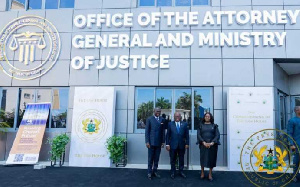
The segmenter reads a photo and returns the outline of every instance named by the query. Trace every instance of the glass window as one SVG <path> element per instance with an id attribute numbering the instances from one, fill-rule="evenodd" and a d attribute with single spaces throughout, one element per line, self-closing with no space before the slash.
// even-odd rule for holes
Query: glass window
<path id="1" fill-rule="evenodd" d="M 199 128 L 199 123 L 203 118 L 204 114 L 207 112 L 213 113 L 213 89 L 210 87 L 202 88 L 137 88 L 136 95 L 137 93 L 136 102 L 136 123 L 137 129 L 144 129 L 146 124 L 146 120 L 149 116 L 153 115 L 154 106 L 161 108 L 161 116 L 166 119 L 165 128 L 167 128 L 167 124 L 174 119 L 174 113 L 177 112 L 181 113 L 182 121 L 187 122 L 189 129 L 195 132 Z"/>
<path id="2" fill-rule="evenodd" d="M 46 0 L 45 7 L 47 9 L 58 9 L 58 0 Z"/>
<path id="3" fill-rule="evenodd" d="M 42 0 L 27 0 L 29 1 L 28 5 L 28 9 L 41 9 L 42 7 Z"/>
<path id="4" fill-rule="evenodd" d="M 190 130 L 191 128 L 191 122 L 192 124 L 191 117 L 191 108 L 192 100 L 191 93 L 191 89 L 176 89 L 175 92 L 175 112 L 180 112 L 182 116 L 182 121 L 187 122 Z"/>
<path id="5" fill-rule="evenodd" d="M 150 89 L 144 88 L 146 89 L 138 89 L 137 92 L 137 99 L 136 103 L 137 113 L 137 119 L 136 117 L 137 123 L 137 129 L 145 129 L 146 121 L 146 119 L 152 115 L 153 115 L 154 103 L 154 89 Z"/>
<path id="6" fill-rule="evenodd" d="M 52 113 L 52 119 L 51 128 L 66 128 L 67 117 L 68 101 L 68 97 L 69 93 L 68 89 L 54 89 L 53 91 L 52 106 L 52 110 L 51 115 Z"/>
<path id="7" fill-rule="evenodd" d="M 35 89 L 21 89 L 19 95 L 20 102 L 19 103 L 19 111 L 17 123 L 17 127 L 19 127 L 20 124 L 24 115 L 25 111 L 26 111 L 26 107 L 27 103 L 35 103 L 36 99 L 35 98 Z"/>
<path id="8" fill-rule="evenodd" d="M 295 97 L 295 106 L 300 106 L 300 97 Z"/>
<path id="9" fill-rule="evenodd" d="M 17 101 L 18 89 L 1 89 L 0 87 L 0 107 L 1 105 L 0 112 L 0 120 L 1 126 L 6 127 L 13 128 L 14 126 L 15 113 L 16 111 Z"/>
<path id="10" fill-rule="evenodd" d="M 17 124 L 18 128 L 20 124 L 24 114 L 26 110 L 26 105 L 29 103 L 39 103 L 50 102 L 52 106 L 51 111 L 50 110 L 51 117 L 48 121 L 46 125 L 47 128 L 51 127 L 52 128 L 66 128 L 67 116 L 68 102 L 68 98 L 69 90 L 65 88 L 59 88 L 55 89 L 20 89 L 19 96 L 20 101 L 19 104 L 19 114 Z"/>
<path id="11" fill-rule="evenodd" d="M 178 6 L 191 6 L 191 0 L 176 0 L 175 3 L 176 1 L 175 5 Z"/>
<path id="12" fill-rule="evenodd" d="M 11 7 L 11 9 L 25 9 L 25 4 L 26 0 L 12 0 Z"/>
<path id="13" fill-rule="evenodd" d="M 155 0 L 140 0 L 140 4 L 138 5 L 143 6 L 155 6 Z"/>
<path id="14" fill-rule="evenodd" d="M 208 5 L 209 4 L 209 0 L 193 0 L 193 5 Z"/>
<path id="15" fill-rule="evenodd" d="M 171 121 L 172 117 L 172 89 L 157 89 L 156 92 L 156 101 L 155 106 L 161 108 L 161 116 L 166 120 L 164 125 L 166 129 L 168 127 L 168 123 Z"/>
<path id="16" fill-rule="evenodd" d="M 202 120 L 206 112 L 210 112 L 213 113 L 212 108 L 213 110 L 212 104 L 213 106 L 212 97 L 213 97 L 212 90 L 211 88 L 196 88 L 198 89 L 194 89 L 194 130 L 196 130 L 199 128 L 199 124 Z"/>
<path id="17" fill-rule="evenodd" d="M 60 8 L 74 8 L 74 0 L 60 0 Z"/>
<path id="18" fill-rule="evenodd" d="M 172 0 L 157 0 L 157 6 L 172 6 Z"/>

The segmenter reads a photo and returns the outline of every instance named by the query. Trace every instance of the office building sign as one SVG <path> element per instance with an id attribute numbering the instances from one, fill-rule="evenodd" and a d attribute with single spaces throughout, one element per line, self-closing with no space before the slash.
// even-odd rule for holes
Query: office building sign
<path id="1" fill-rule="evenodd" d="M 55 64 L 59 56 L 61 47 L 60 38 L 58 31 L 52 23 L 42 17 L 36 16 L 23 16 L 12 21 L 6 25 L 0 34 L 0 68 L 6 75 L 19 80 L 30 80 L 38 78 L 48 72 Z"/>

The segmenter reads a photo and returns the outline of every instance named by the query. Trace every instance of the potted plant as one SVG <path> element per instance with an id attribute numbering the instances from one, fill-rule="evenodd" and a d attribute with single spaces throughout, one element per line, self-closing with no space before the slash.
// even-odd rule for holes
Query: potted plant
<path id="1" fill-rule="evenodd" d="M 106 140 L 106 147 L 110 155 L 110 158 L 112 161 L 116 166 L 116 167 L 121 166 L 125 167 L 127 163 L 127 139 L 123 137 L 114 135 Z"/>
<path id="2" fill-rule="evenodd" d="M 50 159 L 51 161 L 51 166 L 57 165 L 56 164 L 56 160 L 60 159 L 59 160 L 59 166 L 61 167 L 64 163 L 65 152 L 66 146 L 69 142 L 70 141 L 70 137 L 65 133 L 66 134 L 61 134 L 54 137 L 53 139 L 49 138 L 48 137 L 47 144 L 48 142 L 51 146 L 51 151 L 49 152 L 51 155 Z"/>

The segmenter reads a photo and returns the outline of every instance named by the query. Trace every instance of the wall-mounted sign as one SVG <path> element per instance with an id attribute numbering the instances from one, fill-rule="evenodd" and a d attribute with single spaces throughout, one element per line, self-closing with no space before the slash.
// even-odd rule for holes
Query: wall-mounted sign
<path id="1" fill-rule="evenodd" d="M 137 27 L 142 28 L 161 27 L 170 27 L 172 31 L 168 31 L 160 32 L 154 39 L 152 34 L 150 38 L 147 33 L 118 33 L 114 32 L 110 33 L 106 32 L 93 34 L 94 33 L 83 35 L 80 33 L 73 35 L 72 44 L 74 48 L 83 49 L 101 48 L 102 49 L 110 48 L 114 49 L 135 48 L 167 48 L 190 47 L 195 44 L 200 48 L 207 46 L 212 48 L 225 46 L 232 47 L 258 46 L 269 47 L 283 47 L 288 32 L 282 31 L 274 31 L 254 30 L 250 32 L 242 29 L 232 32 L 228 32 L 219 30 L 205 32 L 200 27 L 228 25 L 228 29 L 233 24 L 242 25 L 254 25 L 258 26 L 269 25 L 284 25 L 288 24 L 293 25 L 297 23 L 300 10 L 254 10 L 248 11 L 242 10 L 240 11 L 206 11 L 203 18 L 203 12 L 192 11 L 190 12 L 150 12 L 152 13 L 143 12 L 136 15 L 133 13 L 118 13 L 112 14 L 108 13 L 90 14 L 84 14 L 74 15 L 73 25 L 79 29 L 87 29 L 130 28 Z M 153 69 L 157 68 L 164 69 L 169 69 L 169 54 L 160 53 L 159 55 L 155 54 L 150 54 L 149 56 L 139 55 L 116 55 L 112 56 L 106 55 L 101 55 L 99 60 L 92 56 L 75 56 L 71 62 L 71 67 L 76 70 L 83 69 L 88 69 L 93 65 L 98 69 L 125 69 L 129 68 L 136 69 L 139 67 L 142 69 L 148 68 Z M 190 28 L 195 27 L 195 31 L 192 35 L 191 30 L 185 31 L 181 28 Z M 181 32 L 174 33 L 177 26 Z"/>
<path id="2" fill-rule="evenodd" d="M 24 16 L 16 19 L 6 25 L 0 34 L 0 69 L 7 75 L 13 78 L 21 80 L 30 80 L 38 78 L 48 72 L 55 64 L 59 56 L 61 48 L 60 37 L 58 32 L 54 25 L 44 18 L 37 16 Z"/>

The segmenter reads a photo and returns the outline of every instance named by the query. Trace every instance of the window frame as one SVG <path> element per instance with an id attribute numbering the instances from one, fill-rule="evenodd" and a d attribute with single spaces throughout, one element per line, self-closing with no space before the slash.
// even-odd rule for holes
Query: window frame
<path id="1" fill-rule="evenodd" d="M 15 107 L 15 111 L 16 109 L 14 120 L 14 124 L 12 128 L 7 128 L 7 131 L 10 132 L 17 132 L 19 128 L 17 127 L 19 111 L 21 91 L 22 89 L 26 89 L 35 90 L 34 93 L 36 97 L 37 93 L 37 90 L 43 90 L 41 89 L 47 90 L 51 90 L 51 106 L 49 114 L 49 126 L 50 127 L 46 128 L 46 132 L 67 132 L 68 119 L 69 109 L 69 101 L 70 91 L 70 87 L 0 87 L 0 90 L 7 89 L 13 89 L 18 90 L 16 95 L 17 101 Z M 53 93 L 55 89 L 62 90 L 68 90 L 67 107 L 67 113 L 66 124 L 66 128 L 52 128 L 51 126 L 52 122 L 51 118 L 52 116 L 52 109 L 53 97 Z M 2 99 L 2 94 L 0 94 L 0 95 Z M 37 97 L 34 98 L 37 99 Z M 0 102 L 1 104 L 1 99 Z"/>
<path id="2" fill-rule="evenodd" d="M 154 1 L 154 6 L 141 6 L 140 3 L 141 0 L 138 0 L 138 7 L 194 7 L 192 6 L 197 7 L 208 6 L 212 6 L 211 5 L 212 0 L 208 0 L 208 4 L 206 5 L 193 5 L 194 1 L 195 0 L 191 0 L 191 5 L 189 6 L 176 6 L 176 0 L 172 0 L 172 6 L 158 6 L 157 3 L 158 0 L 154 0 L 155 2 Z"/>
<path id="3" fill-rule="evenodd" d="M 59 6 L 55 9 L 46 9 L 46 1 L 48 0 L 42 0 L 42 4 L 41 9 L 29 9 L 29 1 L 31 0 L 25 0 L 25 8 L 23 9 L 13 9 L 11 8 L 12 2 L 14 0 L 9 0 L 8 9 L 8 10 L 13 11 L 21 11 L 36 10 L 50 10 L 65 9 L 73 9 L 71 8 L 61 8 L 60 5 L 60 1 L 62 0 L 58 0 L 58 5 L 56 6 Z M 73 10 L 75 7 L 76 0 L 74 0 L 74 5 Z"/>
<path id="4" fill-rule="evenodd" d="M 211 99 L 210 103 L 211 107 L 211 111 L 210 111 L 214 116 L 214 87 L 205 86 L 201 87 L 186 87 L 182 86 L 184 87 L 135 87 L 135 94 L 134 107 L 135 105 L 134 112 L 134 133 L 137 134 L 143 134 L 145 133 L 145 129 L 138 129 L 137 126 L 137 112 L 138 108 L 137 103 L 138 90 L 141 89 L 153 89 L 154 95 L 153 94 L 154 107 L 155 109 L 156 103 L 156 90 L 159 89 L 167 89 L 172 90 L 172 115 L 175 111 L 175 105 L 173 105 L 175 101 L 175 90 L 182 89 L 191 89 L 191 95 L 192 99 L 191 104 L 192 102 L 191 109 L 191 124 L 192 124 L 190 132 L 193 135 L 197 133 L 197 130 L 194 130 L 194 125 L 195 127 L 194 120 L 194 91 L 198 89 L 210 89 L 210 95 Z M 173 119 L 173 115 L 171 119 L 172 121 Z"/>

